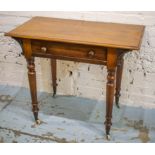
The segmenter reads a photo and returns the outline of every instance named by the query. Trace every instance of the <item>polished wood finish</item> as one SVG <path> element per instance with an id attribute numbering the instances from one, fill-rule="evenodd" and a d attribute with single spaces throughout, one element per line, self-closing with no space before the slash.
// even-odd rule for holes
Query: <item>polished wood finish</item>
<path id="1" fill-rule="evenodd" d="M 35 39 L 53 41 L 60 42 L 73 43 L 80 44 L 95 45 L 107 47 L 111 47 L 127 49 L 139 49 L 144 29 L 144 26 L 136 25 L 125 24 L 111 23 L 95 22 L 87 21 L 75 20 L 61 19 L 42 17 L 35 17 L 30 20 L 24 24 L 20 26 L 5 35 L 13 36 L 11 37 L 24 38 Z"/>
<path id="2" fill-rule="evenodd" d="M 28 64 L 28 74 L 31 94 L 33 111 L 35 120 L 38 120 L 38 107 L 36 87 L 36 77 L 34 61 L 34 57 L 45 57 L 51 59 L 51 68 L 53 91 L 53 95 L 57 94 L 56 93 L 56 59 L 76 61 L 82 62 L 105 65 L 107 66 L 107 72 L 106 97 L 106 115 L 105 128 L 107 137 L 109 136 L 112 123 L 112 113 L 114 97 L 117 105 L 118 105 L 120 93 L 121 83 L 123 68 L 123 55 L 131 50 L 139 49 L 143 34 L 144 30 L 144 26 L 138 25 L 120 24 L 110 23 L 94 22 L 75 20 L 57 19 L 53 18 L 39 17 L 34 17 L 29 21 L 9 32 L 4 35 L 10 36 L 14 38 L 20 42 L 23 49 L 24 55 L 27 60 Z"/>
<path id="3" fill-rule="evenodd" d="M 105 64 L 106 62 L 107 52 L 107 48 L 95 46 L 76 44 L 72 44 L 56 42 L 42 41 L 36 40 L 32 40 L 31 42 L 33 54 L 37 56 L 38 55 L 45 55 L 46 53 L 46 56 L 57 59 L 68 60 L 72 60 L 74 59 L 75 61 L 91 63 L 100 64 Z"/>
<path id="4" fill-rule="evenodd" d="M 27 59 L 28 74 L 29 82 L 30 89 L 32 102 L 32 109 L 34 116 L 34 117 L 37 122 L 38 118 L 38 110 L 39 112 L 37 97 L 37 93 L 36 78 L 36 74 L 35 69 L 34 58 L 32 57 L 29 59 Z"/>
<path id="5" fill-rule="evenodd" d="M 106 135 L 108 136 L 110 133 L 110 128 L 112 124 L 111 122 L 112 114 L 113 104 L 115 88 L 115 79 L 116 73 L 117 57 L 117 53 L 115 48 L 108 48 L 107 63 L 107 71 L 108 73 L 107 77 L 106 94 L 106 119 L 105 123 Z"/>
<path id="6" fill-rule="evenodd" d="M 57 85 L 57 81 L 56 74 L 57 76 L 56 71 L 56 67 L 57 67 L 56 63 L 56 59 L 51 59 L 51 66 L 52 80 L 53 93 L 53 97 L 55 97 L 56 93 Z"/>
<path id="7" fill-rule="evenodd" d="M 119 109 L 119 99 L 121 95 L 120 90 L 121 92 L 121 87 L 122 75 L 123 71 L 124 59 L 123 60 L 124 53 L 120 53 L 118 57 L 117 64 L 116 80 L 116 86 L 115 101 L 116 105 Z"/>
<path id="8" fill-rule="evenodd" d="M 24 39 L 22 40 L 23 44 L 23 49 L 24 55 L 26 59 L 30 59 L 32 55 L 31 42 L 29 39 Z"/>

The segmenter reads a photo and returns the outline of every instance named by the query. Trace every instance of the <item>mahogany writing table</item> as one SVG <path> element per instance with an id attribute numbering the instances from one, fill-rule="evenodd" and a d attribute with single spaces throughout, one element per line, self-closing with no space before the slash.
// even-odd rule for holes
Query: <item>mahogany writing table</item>
<path id="1" fill-rule="evenodd" d="M 113 102 L 115 96 L 115 100 L 117 107 L 119 102 L 123 64 L 123 58 L 124 54 L 132 50 L 138 50 L 140 47 L 142 38 L 144 31 L 144 26 L 140 25 L 121 24 L 111 23 L 94 22 L 77 20 L 60 19 L 43 17 L 35 17 L 30 20 L 22 25 L 9 32 L 4 35 L 9 36 L 14 38 L 20 42 L 23 50 L 23 53 L 27 61 L 28 67 L 28 75 L 31 95 L 32 103 L 32 110 L 34 114 L 35 121 L 39 124 L 38 113 L 37 89 L 36 82 L 36 75 L 34 61 L 34 57 L 42 57 L 51 58 L 51 65 L 53 89 L 53 95 L 57 94 L 56 93 L 56 59 L 67 60 L 89 63 L 107 66 L 107 73 L 106 96 L 106 113 L 105 128 L 107 137 L 109 137 L 110 131 L 112 114 Z"/>

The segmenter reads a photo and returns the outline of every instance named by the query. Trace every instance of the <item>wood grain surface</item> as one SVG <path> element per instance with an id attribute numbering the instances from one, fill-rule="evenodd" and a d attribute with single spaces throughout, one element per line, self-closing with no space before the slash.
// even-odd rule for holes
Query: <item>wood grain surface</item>
<path id="1" fill-rule="evenodd" d="M 139 49 L 142 37 L 144 30 L 144 26 L 140 25 L 121 24 L 113 23 L 94 22 L 78 20 L 60 19 L 44 17 L 33 17 L 32 19 L 22 25 L 7 33 L 5 35 L 19 38 L 36 39 L 52 41 L 59 41 L 69 43 L 75 43 L 91 45 L 110 47 L 116 48 L 129 49 L 133 50 L 134 49 Z"/>

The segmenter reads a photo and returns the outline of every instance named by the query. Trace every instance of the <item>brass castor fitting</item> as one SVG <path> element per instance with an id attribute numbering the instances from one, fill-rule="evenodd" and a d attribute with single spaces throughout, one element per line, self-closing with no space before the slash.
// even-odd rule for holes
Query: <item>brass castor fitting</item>
<path id="1" fill-rule="evenodd" d="M 107 141 L 108 140 L 112 139 L 111 138 L 109 134 L 107 135 L 106 136 Z"/>
<path id="2" fill-rule="evenodd" d="M 38 120 L 36 120 L 36 124 L 39 125 L 41 124 L 41 122 L 38 118 Z"/>

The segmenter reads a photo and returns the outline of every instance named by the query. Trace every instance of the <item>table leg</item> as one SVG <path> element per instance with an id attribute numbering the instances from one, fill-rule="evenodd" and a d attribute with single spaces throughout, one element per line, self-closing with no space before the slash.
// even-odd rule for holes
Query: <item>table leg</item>
<path id="1" fill-rule="evenodd" d="M 37 98 L 37 94 L 36 79 L 36 74 L 35 70 L 34 57 L 30 57 L 32 58 L 27 59 L 27 63 L 28 73 L 29 83 L 31 95 L 32 103 L 32 109 L 36 123 L 39 124 L 40 124 L 40 122 L 38 118 L 38 111 L 39 111 Z"/>
<path id="2" fill-rule="evenodd" d="M 123 66 L 124 62 L 123 55 L 119 57 L 117 65 L 116 80 L 116 86 L 115 101 L 116 105 L 119 109 L 119 99 L 121 95 L 120 93 L 121 89 L 121 83 L 123 70 Z"/>
<path id="3" fill-rule="evenodd" d="M 52 79 L 53 93 L 53 98 L 56 94 L 56 90 L 57 86 L 56 79 L 56 59 L 51 59 L 51 67 Z"/>
<path id="4" fill-rule="evenodd" d="M 116 70 L 117 62 L 117 54 L 116 49 L 110 48 L 108 49 L 107 58 L 107 77 L 106 94 L 106 116 L 105 127 L 107 139 L 111 138 L 110 137 L 110 130 L 112 123 L 111 121 L 112 117 L 113 103 L 114 99 L 115 85 Z"/>
<path id="5" fill-rule="evenodd" d="M 113 70 L 108 70 L 107 80 L 106 93 L 106 123 L 105 121 L 106 129 L 106 135 L 109 136 L 110 134 L 110 130 L 112 123 L 111 121 L 112 117 L 113 102 L 114 98 L 115 82 L 115 69 Z"/>

